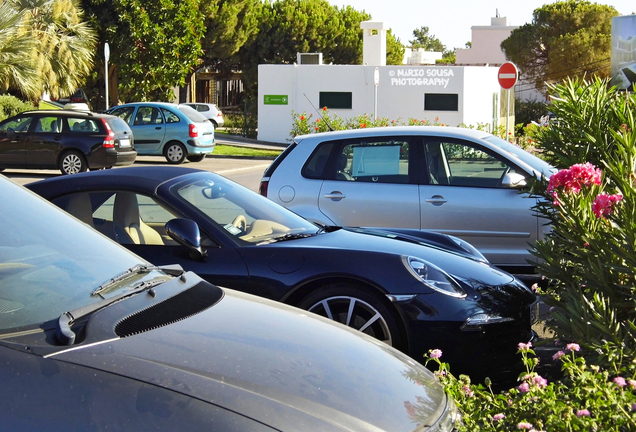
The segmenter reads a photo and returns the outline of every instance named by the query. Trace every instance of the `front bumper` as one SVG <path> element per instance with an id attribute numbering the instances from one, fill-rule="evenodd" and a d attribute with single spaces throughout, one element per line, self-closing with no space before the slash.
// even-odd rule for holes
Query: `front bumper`
<path id="1" fill-rule="evenodd" d="M 450 364 L 451 370 L 456 376 L 461 373 L 482 376 L 496 375 L 519 364 L 521 357 L 517 352 L 519 343 L 533 341 L 536 334 L 532 331 L 534 303 L 506 304 L 505 315 L 502 310 L 492 312 L 513 319 L 509 321 L 482 325 L 476 328 L 466 329 L 465 324 L 468 318 L 488 310 L 483 303 L 478 300 L 469 298 L 460 299 L 447 296 L 420 294 L 407 301 L 394 302 L 404 319 L 410 356 L 419 362 L 432 349 L 439 349 L 443 352 L 442 361 Z"/>

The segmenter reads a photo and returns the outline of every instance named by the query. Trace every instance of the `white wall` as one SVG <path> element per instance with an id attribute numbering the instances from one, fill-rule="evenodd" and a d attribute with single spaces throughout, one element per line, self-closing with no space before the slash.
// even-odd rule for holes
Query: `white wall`
<path id="1" fill-rule="evenodd" d="M 461 124 L 492 123 L 493 103 L 493 93 L 498 93 L 500 89 L 497 78 L 498 67 L 420 66 L 403 65 L 399 66 L 379 66 L 379 84 L 377 90 L 377 116 L 405 122 L 410 118 L 434 122 L 437 117 L 439 123 L 454 126 Z M 352 109 L 329 109 L 330 113 L 344 119 L 366 114 L 373 116 L 375 103 L 374 66 L 344 65 L 259 65 L 258 106 L 258 136 L 260 140 L 285 143 L 289 141 L 292 124 L 292 112 L 314 114 L 314 119 L 318 116 L 320 91 L 352 92 Z M 424 111 L 424 95 L 428 93 L 441 93 L 458 94 L 458 111 Z M 287 105 L 264 104 L 266 95 L 287 95 Z"/>

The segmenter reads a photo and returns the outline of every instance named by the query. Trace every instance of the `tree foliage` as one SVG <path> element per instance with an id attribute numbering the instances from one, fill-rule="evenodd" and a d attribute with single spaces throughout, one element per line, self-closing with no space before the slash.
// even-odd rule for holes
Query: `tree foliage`
<path id="1" fill-rule="evenodd" d="M 569 77 L 599 76 L 603 78 L 609 76 L 610 68 L 611 36 L 611 18 L 619 14 L 614 7 L 592 3 L 586 0 L 566 0 L 544 5 L 533 12 L 533 21 L 512 31 L 510 37 L 502 42 L 501 46 L 507 58 L 517 65 L 525 79 L 532 83 L 538 90 L 545 91 L 545 83 L 554 83 Z"/>
<path id="2" fill-rule="evenodd" d="M 201 0 L 200 8 L 204 17 L 205 33 L 201 41 L 203 56 L 201 66 L 211 66 L 223 72 L 231 72 L 238 62 L 238 51 L 258 32 L 260 11 L 263 4 L 260 0 Z"/>
<path id="3" fill-rule="evenodd" d="M 76 0 L 9 0 L 2 3 L 1 13 L 3 22 L 0 26 L 7 26 L 3 32 L 4 40 L 1 48 L 5 65 L 5 75 L 2 79 L 5 88 L 12 88 L 26 97 L 37 99 L 46 91 L 53 96 L 72 93 L 89 73 L 92 67 L 96 37 L 92 28 L 83 21 L 83 13 Z M 14 75 L 6 78 L 6 70 Z"/>
<path id="4" fill-rule="evenodd" d="M 100 47 L 107 41 L 111 49 L 111 68 L 116 70 L 116 76 L 111 76 L 113 83 L 119 83 L 119 97 L 122 101 L 167 100 L 174 98 L 172 87 L 185 84 L 185 78 L 194 70 L 202 54 L 200 42 L 204 32 L 204 18 L 199 8 L 199 0 L 160 0 L 153 2 L 138 0 L 83 0 L 84 7 L 100 35 Z M 94 74 L 92 84 L 96 90 L 103 81 L 103 62 Z M 112 99 L 118 100 L 116 92 L 111 92 Z"/>
<path id="5" fill-rule="evenodd" d="M 0 90 L 5 91 L 15 89 L 27 97 L 37 97 L 42 91 L 41 77 L 35 69 L 37 53 L 35 41 L 27 30 L 27 26 L 22 24 L 22 16 L 24 12 L 17 11 L 7 2 L 2 2 L 0 6 Z"/>
<path id="6" fill-rule="evenodd" d="M 446 46 L 434 35 L 429 33 L 429 27 L 423 26 L 418 29 L 413 30 L 414 39 L 409 42 L 412 49 L 421 48 L 427 51 L 439 52 L 443 52 L 446 50 Z"/>

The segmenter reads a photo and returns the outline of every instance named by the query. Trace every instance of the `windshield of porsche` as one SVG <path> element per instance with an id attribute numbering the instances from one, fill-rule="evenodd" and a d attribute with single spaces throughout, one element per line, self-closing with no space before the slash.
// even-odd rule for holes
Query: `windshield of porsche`
<path id="1" fill-rule="evenodd" d="M 64 312 L 101 300 L 100 296 L 90 294 L 98 287 L 136 264 L 147 264 L 138 257 L 130 253 L 56 207 L 0 175 L 0 200 L 2 207 L 0 216 L 0 335 L 16 329 L 37 325 L 56 318 Z M 112 295 L 123 289 L 128 289 L 133 280 L 129 280 L 120 287 L 115 287 L 107 294 Z M 138 280 L 157 277 L 159 273 L 152 274 L 139 275 Z"/>
<path id="2" fill-rule="evenodd" d="M 314 234 L 319 231 L 319 227 L 260 195 L 240 185 L 219 177 L 200 176 L 185 184 L 181 183 L 176 186 L 176 194 L 199 211 L 203 213 L 230 236 L 240 243 L 260 243 L 290 234 Z"/>

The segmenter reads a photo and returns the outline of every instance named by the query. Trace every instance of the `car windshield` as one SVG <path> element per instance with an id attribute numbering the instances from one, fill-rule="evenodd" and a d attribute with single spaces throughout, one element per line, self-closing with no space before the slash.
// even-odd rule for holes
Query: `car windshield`
<path id="1" fill-rule="evenodd" d="M 71 217 L 60 209 L 0 175 L 0 200 L 2 207 L 0 214 L 0 224 L 2 231 L 0 238 L 0 336 L 26 328 L 40 325 L 57 317 L 63 313 L 98 301 L 129 289 L 137 282 L 165 277 L 163 273 L 154 271 L 136 274 L 109 289 L 105 296 L 91 295 L 92 291 L 137 264 L 148 264 L 144 260 L 122 248 L 86 225 Z"/>
<path id="2" fill-rule="evenodd" d="M 258 194 L 240 185 L 230 181 L 220 176 L 214 176 L 210 174 L 202 174 L 190 178 L 190 180 L 173 187 L 176 194 L 192 206 L 202 212 L 220 228 L 224 230 L 240 244 L 266 243 L 281 238 L 293 238 L 316 234 L 320 230 L 318 226 L 302 218 L 294 213 Z"/>
<path id="3" fill-rule="evenodd" d="M 189 106 L 182 105 L 178 105 L 178 109 L 182 112 L 192 121 L 196 123 L 202 123 L 207 121 L 207 119 L 201 114 L 194 109 Z"/>
<path id="4" fill-rule="evenodd" d="M 539 158 L 511 143 L 503 139 L 493 135 L 483 139 L 498 147 L 517 158 L 548 178 L 550 177 L 552 173 L 556 172 L 556 168 Z"/>

